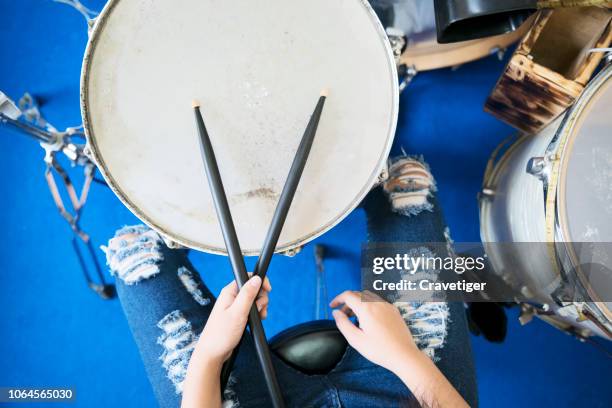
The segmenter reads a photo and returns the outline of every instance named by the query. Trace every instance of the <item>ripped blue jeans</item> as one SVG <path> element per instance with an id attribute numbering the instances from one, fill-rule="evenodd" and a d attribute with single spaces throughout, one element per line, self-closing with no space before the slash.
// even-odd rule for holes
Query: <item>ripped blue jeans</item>
<path id="1" fill-rule="evenodd" d="M 109 245 L 106 257 L 112 272 L 117 278 L 117 291 L 160 407 L 178 407 L 187 366 L 192 351 L 213 307 L 215 299 L 189 261 L 185 250 L 169 249 L 155 232 L 144 226 L 137 226 L 120 229 Z M 374 189 L 361 204 L 367 215 L 369 242 L 448 242 L 450 247 L 450 238 L 435 196 L 435 183 L 427 167 L 420 159 L 402 157 L 390 162 L 389 180 L 381 187 Z M 394 407 L 411 406 L 412 394 L 393 373 L 370 362 L 349 346 L 343 358 L 331 372 L 325 375 L 304 375 L 273 356 L 273 361 L 287 405 L 291 407 Z M 413 303 L 396 304 L 410 329 L 419 348 L 432 358 L 440 369 L 471 406 L 477 406 L 476 381 L 464 308 L 460 303 Z M 271 407 L 251 337 L 247 335 L 243 340 L 229 383 L 223 394 L 225 407 Z"/>

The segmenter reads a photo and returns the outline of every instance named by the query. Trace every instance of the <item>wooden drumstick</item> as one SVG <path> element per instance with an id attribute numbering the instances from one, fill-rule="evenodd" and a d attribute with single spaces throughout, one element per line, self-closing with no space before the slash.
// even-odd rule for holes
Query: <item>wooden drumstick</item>
<path id="1" fill-rule="evenodd" d="M 317 104 L 301 139 L 278 202 L 259 257 L 256 263 L 253 276 L 257 274 L 264 280 L 289 210 L 302 174 L 314 140 L 325 101 L 328 95 L 328 89 L 323 89 L 321 93 Z M 223 388 L 227 383 L 228 379 L 239 349 L 237 346 L 224 366 L 221 375 L 221 383 Z"/>
<path id="2" fill-rule="evenodd" d="M 248 276 L 232 218 L 212 145 L 203 120 L 198 102 L 194 101 L 193 106 L 199 134 L 201 152 L 206 171 L 208 181 L 220 225 L 235 279 L 240 289 L 247 282 Z M 280 408 L 285 406 L 276 374 L 273 366 L 269 349 L 259 313 L 254 302 L 249 312 L 248 321 L 254 341 L 259 361 L 262 368 L 269 393 L 274 407 Z M 224 365 L 223 372 L 228 370 L 224 367 L 229 364 L 229 359 Z M 222 393 L 225 385 L 222 381 Z"/>

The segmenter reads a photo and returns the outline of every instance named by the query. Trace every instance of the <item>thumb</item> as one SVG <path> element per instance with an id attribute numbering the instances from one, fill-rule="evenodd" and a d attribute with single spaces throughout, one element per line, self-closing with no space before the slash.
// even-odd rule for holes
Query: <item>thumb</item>
<path id="1" fill-rule="evenodd" d="M 361 343 L 363 332 L 351 322 L 346 314 L 340 310 L 334 310 L 332 313 L 338 328 L 342 334 L 346 339 L 350 345 L 357 349 L 359 348 L 359 343 Z"/>
<path id="2" fill-rule="evenodd" d="M 249 311 L 259 292 L 261 285 L 262 281 L 259 276 L 254 276 L 248 280 L 245 285 L 241 288 L 232 305 L 231 308 L 236 313 L 242 316 L 247 316 Z"/>

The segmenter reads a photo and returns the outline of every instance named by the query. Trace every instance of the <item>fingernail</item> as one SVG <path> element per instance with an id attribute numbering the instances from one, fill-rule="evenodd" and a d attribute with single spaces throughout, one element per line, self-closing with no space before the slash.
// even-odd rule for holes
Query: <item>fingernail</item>
<path id="1" fill-rule="evenodd" d="M 340 312 L 340 311 L 336 309 L 335 308 L 332 312 L 333 317 L 337 317 Z"/>
<path id="2" fill-rule="evenodd" d="M 249 283 L 253 286 L 255 287 L 259 287 L 261 284 L 261 278 L 257 275 L 249 279 Z"/>

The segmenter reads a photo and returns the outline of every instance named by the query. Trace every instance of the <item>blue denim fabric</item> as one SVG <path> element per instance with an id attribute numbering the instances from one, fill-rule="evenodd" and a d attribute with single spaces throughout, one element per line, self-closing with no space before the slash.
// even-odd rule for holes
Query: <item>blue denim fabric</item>
<path id="1" fill-rule="evenodd" d="M 182 250 L 170 250 L 163 244 L 156 247 L 161 255 L 156 257 L 154 274 L 149 268 L 146 278 L 129 284 L 117 278 L 117 291 L 160 407 L 176 407 L 180 405 L 180 396 L 174 383 L 182 380 L 190 352 L 190 344 L 201 332 L 212 309 L 215 298 L 206 287 Z M 394 407 L 407 406 L 412 397 L 410 392 L 393 373 L 367 360 L 349 346 L 340 363 L 327 375 L 305 375 L 288 366 L 274 355 L 273 360 L 287 405 L 291 407 Z M 431 206 L 409 216 L 392 212 L 387 198 L 380 187 L 371 192 L 362 205 L 368 216 L 368 239 L 373 242 L 446 242 L 445 225 L 434 195 L 429 196 Z M 448 304 L 449 316 L 443 345 L 435 350 L 436 364 L 472 407 L 477 405 L 475 374 L 463 304 Z M 251 336 L 245 336 L 224 398 L 241 407 L 266 407 L 271 405 L 260 371 Z M 191 292 L 198 291 L 195 297 L 188 291 L 177 271 L 192 271 Z M 169 325 L 167 334 L 158 326 L 160 322 L 168 322 L 179 314 L 179 324 Z M 180 342 L 168 342 L 174 335 Z M 166 350 L 168 344 L 179 349 Z M 133 256 L 136 249 L 131 249 L 128 254 Z M 109 254 L 109 259 L 118 254 Z"/>
<path id="2" fill-rule="evenodd" d="M 367 196 L 362 205 L 366 211 L 368 226 L 368 242 L 447 242 L 447 228 L 435 194 L 429 198 L 433 207 L 432 211 L 425 210 L 414 216 L 409 217 L 390 211 L 381 210 L 389 207 L 388 201 L 380 189 L 376 189 Z M 459 392 L 471 407 L 476 407 L 478 403 L 478 398 L 475 369 L 465 309 L 463 304 L 459 302 L 449 302 L 449 322 L 444 346 L 436 351 L 436 364 L 450 382 Z"/>

